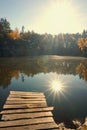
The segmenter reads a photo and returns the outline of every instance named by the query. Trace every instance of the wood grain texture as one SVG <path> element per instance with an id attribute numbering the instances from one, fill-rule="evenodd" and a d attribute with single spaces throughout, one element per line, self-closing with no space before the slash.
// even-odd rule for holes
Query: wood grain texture
<path id="1" fill-rule="evenodd" d="M 34 113 L 30 113 L 24 114 L 26 113 L 16 114 L 10 114 L 4 115 L 2 116 L 2 120 L 6 120 L 4 121 L 9 120 L 23 119 L 27 119 L 32 118 L 33 120 L 33 118 L 46 117 L 52 116 L 52 113 L 50 112 L 38 112 Z"/>
<path id="2" fill-rule="evenodd" d="M 43 117 L 45 118 L 40 118 L 36 119 L 38 118 L 30 119 L 24 119 L 20 120 L 8 121 L 4 121 L 0 122 L 0 127 L 9 127 L 12 126 L 10 127 L 15 126 L 21 126 L 35 124 L 48 123 L 48 122 L 51 123 L 49 122 L 54 122 L 53 118 L 51 117 Z"/>
<path id="3" fill-rule="evenodd" d="M 49 129 L 54 130 L 58 130 L 58 125 L 54 122 L 50 122 L 52 123 L 45 123 L 34 125 L 29 125 L 16 127 L 12 127 L 4 128 L 0 128 L 0 130 L 41 130 L 43 129 L 46 130 L 44 129 L 48 130 Z"/>
<path id="4" fill-rule="evenodd" d="M 53 129 L 51 130 L 58 128 L 58 126 L 55 122 L 53 118 L 53 115 L 51 111 L 53 110 L 53 107 L 48 107 L 47 104 L 46 99 L 43 93 L 35 92 L 27 92 L 15 91 L 11 91 L 3 107 L 2 113 L 1 111 L 0 114 L 2 114 L 2 117 L 0 123 L 0 130 L 38 130 L 45 129 L 43 130 Z"/>
<path id="5" fill-rule="evenodd" d="M 41 108 L 36 108 L 26 109 L 22 109 L 8 110 L 4 110 L 0 112 L 0 114 L 4 114 L 2 115 L 6 114 L 10 114 L 23 113 L 27 113 L 34 112 L 38 112 L 51 111 L 53 110 L 53 107 L 43 107 Z"/>

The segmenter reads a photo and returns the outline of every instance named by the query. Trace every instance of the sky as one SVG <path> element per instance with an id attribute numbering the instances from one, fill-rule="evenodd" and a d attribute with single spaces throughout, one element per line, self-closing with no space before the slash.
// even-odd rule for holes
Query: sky
<path id="1" fill-rule="evenodd" d="M 16 27 L 21 31 L 22 26 L 26 27 L 25 28 L 25 31 L 32 31 L 32 30 L 37 33 L 43 34 L 44 33 L 56 34 L 63 33 L 83 33 L 81 32 L 85 29 L 87 29 L 87 0 L 0 0 L 0 18 L 6 18 L 10 23 L 12 29 L 15 29 Z"/>

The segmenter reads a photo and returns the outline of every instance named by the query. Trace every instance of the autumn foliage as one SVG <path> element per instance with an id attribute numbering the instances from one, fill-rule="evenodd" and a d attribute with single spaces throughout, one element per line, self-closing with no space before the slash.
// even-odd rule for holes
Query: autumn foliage
<path id="1" fill-rule="evenodd" d="M 20 38 L 20 34 L 18 29 L 16 28 L 15 30 L 10 32 L 9 35 L 10 38 L 14 40 L 19 39 Z"/>
<path id="2" fill-rule="evenodd" d="M 80 38 L 78 41 L 78 45 L 81 50 L 85 50 L 83 49 L 87 48 L 87 38 Z"/>

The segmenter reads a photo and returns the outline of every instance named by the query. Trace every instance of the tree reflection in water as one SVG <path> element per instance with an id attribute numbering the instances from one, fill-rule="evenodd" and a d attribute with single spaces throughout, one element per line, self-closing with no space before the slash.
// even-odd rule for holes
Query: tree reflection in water
<path id="1" fill-rule="evenodd" d="M 37 57 L 28 57 L 22 58 L 24 57 L 18 58 L 0 58 L 0 86 L 6 87 L 10 85 L 12 78 L 16 78 L 17 79 L 21 78 L 21 79 L 24 83 L 25 79 L 24 76 L 26 75 L 30 77 L 32 77 L 37 74 L 41 73 L 45 73 L 56 72 L 58 74 L 65 74 L 63 75 L 70 74 L 75 75 L 79 74 L 79 77 L 82 78 L 87 81 L 87 61 L 84 60 L 84 63 L 83 60 L 79 58 L 78 59 L 66 58 L 61 57 L 63 58 L 56 58 L 53 56 L 39 56 Z"/>
<path id="2" fill-rule="evenodd" d="M 78 73 L 80 78 L 83 78 L 86 82 L 87 80 L 87 63 L 83 62 L 81 62 L 76 68 L 76 72 Z"/>

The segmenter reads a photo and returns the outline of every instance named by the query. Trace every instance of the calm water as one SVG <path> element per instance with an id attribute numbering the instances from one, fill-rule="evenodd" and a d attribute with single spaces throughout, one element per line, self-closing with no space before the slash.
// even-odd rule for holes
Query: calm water
<path id="1" fill-rule="evenodd" d="M 67 125 L 72 125 L 71 122 L 73 119 L 77 119 L 82 120 L 87 116 L 87 59 L 83 58 L 66 57 L 52 56 L 40 56 L 36 57 L 31 57 L 11 58 L 0 58 L 0 110 L 2 110 L 2 107 L 9 93 L 9 91 L 14 90 L 27 91 L 44 92 L 46 96 L 47 102 L 49 106 L 54 106 L 54 110 L 53 112 L 54 118 L 56 122 L 63 122 Z"/>

